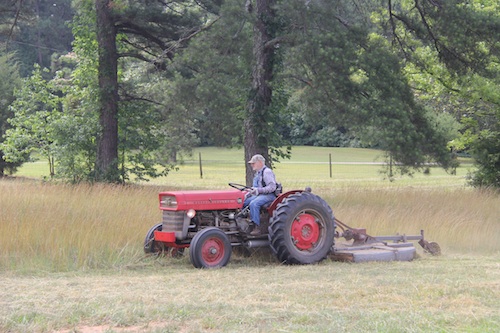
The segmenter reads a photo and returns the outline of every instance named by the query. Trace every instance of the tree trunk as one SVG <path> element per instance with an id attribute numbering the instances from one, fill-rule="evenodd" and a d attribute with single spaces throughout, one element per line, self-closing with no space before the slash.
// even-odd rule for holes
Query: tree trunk
<path id="1" fill-rule="evenodd" d="M 116 29 L 110 7 L 110 0 L 95 0 L 95 4 L 97 19 L 97 35 L 99 62 L 98 69 L 98 76 L 100 93 L 99 100 L 100 108 L 99 112 L 100 116 L 101 133 L 98 140 L 96 167 L 96 177 L 97 181 L 108 181 L 112 182 L 119 181 L 118 162 L 118 90 L 117 67 L 118 57 L 116 43 Z"/>
<path id="2" fill-rule="evenodd" d="M 266 44 L 276 36 L 271 35 L 274 30 L 271 26 L 273 23 L 276 15 L 273 7 L 275 0 L 255 0 L 255 9 L 254 36 L 253 47 L 254 65 L 252 75 L 252 89 L 248 100 L 247 113 L 244 123 L 245 131 L 244 144 L 246 171 L 246 183 L 249 187 L 252 184 L 253 174 L 251 167 L 246 162 L 255 154 L 262 154 L 266 159 L 267 163 L 269 163 L 268 141 L 265 135 L 267 112 L 272 100 L 272 92 L 271 83 L 273 76 L 273 69 L 274 47 L 266 47 Z M 252 11 L 251 1 L 247 1 L 247 10 Z"/>

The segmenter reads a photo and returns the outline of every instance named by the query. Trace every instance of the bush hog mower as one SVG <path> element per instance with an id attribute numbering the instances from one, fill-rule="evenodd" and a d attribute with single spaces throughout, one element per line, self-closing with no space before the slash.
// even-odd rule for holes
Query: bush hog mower
<path id="1" fill-rule="evenodd" d="M 261 229 L 269 232 L 258 236 L 250 236 L 251 228 L 247 209 L 242 207 L 248 186 L 232 183 L 228 185 L 235 189 L 212 191 L 183 191 L 161 192 L 159 196 L 159 207 L 163 214 L 162 222 L 153 226 L 147 234 L 144 243 L 144 251 L 148 253 L 182 255 L 185 248 L 189 247 L 191 263 L 197 268 L 213 268 L 226 266 L 230 259 L 233 247 L 242 247 L 246 249 L 269 246 L 280 262 L 288 264 L 310 264 L 318 262 L 329 256 L 334 259 L 356 261 L 377 260 L 387 260 L 388 256 L 381 256 L 379 252 L 390 252 L 395 260 L 412 260 L 416 249 L 406 240 L 419 240 L 421 245 L 429 252 L 436 252 L 439 248 L 436 243 L 427 243 L 423 238 L 423 230 L 420 236 L 402 236 L 374 237 L 367 235 L 365 230 L 351 228 L 334 218 L 332 210 L 324 200 L 311 192 L 310 188 L 289 191 L 281 194 L 271 203 L 261 210 Z M 335 249 L 334 238 L 343 237 L 354 242 Z M 383 240 L 393 240 L 397 245 L 391 246 Z M 368 253 L 376 251 L 368 256 L 359 256 L 357 252 Z M 340 231 L 336 231 L 337 225 Z"/>

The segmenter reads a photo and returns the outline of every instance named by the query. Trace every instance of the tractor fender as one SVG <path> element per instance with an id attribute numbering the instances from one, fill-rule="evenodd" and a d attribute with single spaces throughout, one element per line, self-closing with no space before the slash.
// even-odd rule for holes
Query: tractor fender
<path id="1" fill-rule="evenodd" d="M 271 216 L 273 215 L 273 211 L 276 210 L 276 207 L 289 196 L 294 194 L 304 192 L 303 190 L 293 190 L 286 192 L 279 195 L 270 205 L 267 209 L 270 217 Z"/>

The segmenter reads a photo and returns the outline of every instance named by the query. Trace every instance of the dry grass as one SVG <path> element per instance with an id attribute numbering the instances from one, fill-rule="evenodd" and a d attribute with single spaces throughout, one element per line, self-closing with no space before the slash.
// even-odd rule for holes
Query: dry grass
<path id="1" fill-rule="evenodd" d="M 123 264 L 123 260 L 130 261 L 142 255 L 140 245 L 145 234 L 145 229 L 159 218 L 157 208 L 157 190 L 153 187 L 130 187 L 95 185 L 66 186 L 27 181 L 1 180 L 0 185 L 0 258 L 0 267 L 4 270 L 23 270 L 38 269 L 54 271 L 63 271 L 84 268 L 100 268 Z"/>
<path id="2" fill-rule="evenodd" d="M 438 182 L 453 186 L 434 185 L 428 180 L 418 180 L 411 186 L 378 182 L 377 187 L 357 180 L 340 183 L 305 176 L 303 167 L 294 170 L 291 164 L 284 174 L 297 175 L 286 187 L 303 187 L 312 183 L 313 191 L 326 199 L 339 219 L 355 227 L 365 227 L 373 235 L 401 233 L 416 234 L 424 228 L 427 239 L 440 243 L 444 254 L 440 258 L 423 255 L 421 259 L 411 262 L 349 264 L 326 261 L 313 266 L 283 266 L 265 255 L 246 258 L 234 256 L 228 266 L 221 270 L 196 270 L 190 265 L 188 256 L 178 259 L 146 257 L 142 252 L 142 242 L 147 230 L 161 218 L 156 195 L 159 191 L 181 186 L 187 188 L 227 188 L 228 172 L 214 168 L 212 176 L 193 180 L 192 174 L 173 176 L 168 186 L 73 186 L 49 184 L 27 180 L 0 179 L 0 332 L 294 332 L 496 332 L 500 331 L 500 197 L 498 193 L 468 189 L 444 178 Z"/>
<path id="3" fill-rule="evenodd" d="M 469 189 L 456 189 L 452 190 L 439 188 L 426 189 L 406 188 L 379 189 L 374 188 L 352 188 L 322 194 L 331 205 L 337 218 L 351 226 L 367 228 L 368 233 L 375 235 L 391 235 L 396 233 L 417 234 L 423 229 L 427 239 L 438 242 L 444 249 L 464 253 L 475 253 L 479 254 L 500 252 L 500 196 L 496 193 L 489 191 L 480 191 Z"/>
<path id="4" fill-rule="evenodd" d="M 190 268 L 186 258 L 181 260 L 167 259 L 151 262 L 146 266 L 117 271 L 39 275 L 35 277 L 5 275 L 1 277 L 2 287 L 0 294 L 0 331 L 17 332 L 271 332 L 498 332 L 500 326 L 498 309 L 500 269 L 498 258 L 446 256 L 407 262 L 351 264 L 328 262 L 311 266 L 284 266 L 273 264 L 248 265 L 248 260 L 234 260 L 223 270 L 197 270 Z"/>
<path id="5" fill-rule="evenodd" d="M 0 269 L 27 271 L 33 270 L 64 271 L 79 269 L 106 268 L 127 265 L 141 259 L 143 238 L 150 227 L 160 220 L 160 213 L 157 207 L 157 193 L 162 188 L 151 186 L 129 186 L 81 185 L 75 186 L 47 184 L 30 181 L 1 180 L 0 185 Z M 345 187 L 336 190 L 320 188 L 315 192 L 327 200 L 340 220 L 354 227 L 365 227 L 373 235 L 400 233 L 417 234 L 424 228 L 428 239 L 439 243 L 444 249 L 460 253 L 470 253 L 485 254 L 498 252 L 500 248 L 500 198 L 495 192 L 467 190 L 396 188 Z"/>

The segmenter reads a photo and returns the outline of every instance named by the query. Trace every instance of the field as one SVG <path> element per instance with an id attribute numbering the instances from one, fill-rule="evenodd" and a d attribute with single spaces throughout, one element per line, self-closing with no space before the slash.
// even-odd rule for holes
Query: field
<path id="1" fill-rule="evenodd" d="M 249 258 L 234 255 L 229 266 L 219 270 L 199 270 L 192 268 L 187 255 L 179 259 L 149 257 L 142 254 L 142 243 L 147 230 L 160 219 L 157 200 L 158 191 L 169 189 L 226 188 L 228 182 L 244 183 L 242 151 L 208 148 L 197 151 L 166 178 L 129 186 L 52 184 L 29 178 L 6 178 L 0 182 L 0 332 L 370 332 L 499 332 L 500 325 L 500 195 L 491 191 L 478 191 L 465 186 L 469 165 L 461 166 L 454 176 L 432 167 L 429 174 L 397 178 L 393 183 L 382 179 L 377 151 L 296 147 L 292 159 L 276 165 L 276 174 L 286 189 L 310 187 L 331 205 L 337 218 L 353 226 L 366 227 L 371 234 L 417 233 L 424 228 L 427 239 L 438 242 L 444 254 L 439 257 L 431 257 L 417 248 L 420 257 L 412 262 L 350 264 L 327 261 L 311 266 L 283 266 L 268 253 L 260 251 Z M 34 163 L 19 170 L 22 176 L 40 178 L 45 172 L 44 163 Z M 203 178 L 200 177 L 199 152 L 202 157 Z M 329 172 L 329 154 L 332 154 L 332 178 Z"/>

